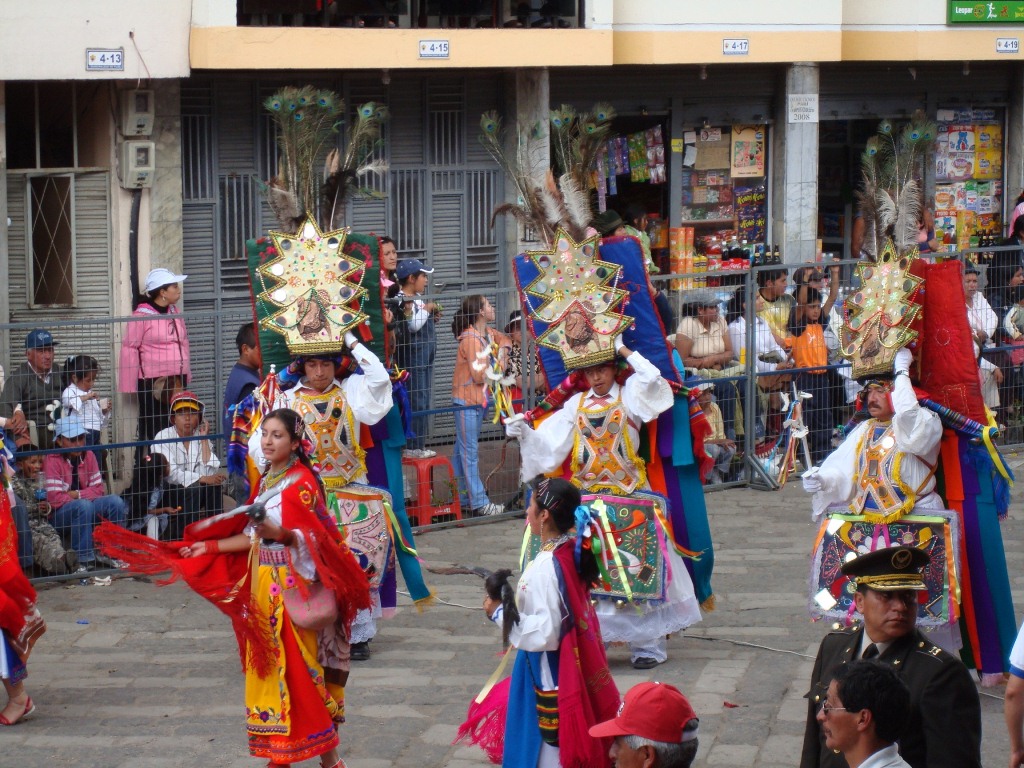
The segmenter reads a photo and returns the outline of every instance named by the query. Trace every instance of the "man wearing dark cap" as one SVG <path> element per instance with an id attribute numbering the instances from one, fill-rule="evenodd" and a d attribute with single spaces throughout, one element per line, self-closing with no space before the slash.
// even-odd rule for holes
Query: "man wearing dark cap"
<path id="1" fill-rule="evenodd" d="M 593 227 L 598 231 L 602 238 L 607 237 L 627 235 L 625 223 L 620 215 L 612 209 L 608 209 L 595 217 L 592 223 Z"/>
<path id="2" fill-rule="evenodd" d="M 28 333 L 25 342 L 26 361 L 20 365 L 8 379 L 0 396 L 0 417 L 7 420 L 4 426 L 15 434 L 16 443 L 19 447 L 30 443 L 27 421 L 35 422 L 37 429 L 37 440 L 40 448 L 47 449 L 53 446 L 52 432 L 47 428 L 49 421 L 46 409 L 54 400 L 60 401 L 63 388 L 58 370 L 54 365 L 54 348 L 57 344 L 48 330 L 36 329 Z"/>
<path id="3" fill-rule="evenodd" d="M 657 682 L 644 682 L 633 687 L 627 692 L 615 718 L 593 726 L 588 730 L 591 736 L 597 738 L 614 738 L 609 755 L 618 768 L 689 768 L 697 753 L 699 720 L 685 696 L 674 686 Z"/>
<path id="4" fill-rule="evenodd" d="M 396 276 L 400 287 L 397 298 L 403 312 L 395 327 L 395 361 L 399 367 L 409 372 L 407 386 L 413 417 L 412 426 L 415 437 L 410 440 L 407 454 L 414 458 L 428 458 L 436 455 L 434 451 L 425 448 L 429 417 L 423 412 L 430 411 L 433 371 L 436 349 L 435 318 L 441 314 L 441 306 L 433 302 L 424 302 L 421 297 L 427 289 L 428 277 L 434 271 L 417 258 L 400 260 L 396 269 Z"/>
<path id="5" fill-rule="evenodd" d="M 843 666 L 859 659 L 873 659 L 891 666 L 910 691 L 910 716 L 899 742 L 899 754 L 913 768 L 980 768 L 981 706 L 975 685 L 963 663 L 932 643 L 916 627 L 918 593 L 926 588 L 920 571 L 930 562 L 928 554 L 914 547 L 888 547 L 871 552 L 844 563 L 841 571 L 856 583 L 855 607 L 863 617 L 863 627 L 829 633 L 822 641 L 811 677 L 801 768 L 847 768 L 848 762 L 826 743 L 818 713 L 823 702 L 827 702 L 832 681 Z"/>

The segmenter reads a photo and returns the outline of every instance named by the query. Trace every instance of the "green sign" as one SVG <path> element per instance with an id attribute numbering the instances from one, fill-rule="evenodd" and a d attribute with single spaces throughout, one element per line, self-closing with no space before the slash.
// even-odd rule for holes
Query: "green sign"
<path id="1" fill-rule="evenodd" d="M 948 24 L 992 24 L 1007 23 L 1024 25 L 1024 0 L 999 0 L 991 2 L 973 2 L 961 0 L 950 0 L 948 6 Z"/>

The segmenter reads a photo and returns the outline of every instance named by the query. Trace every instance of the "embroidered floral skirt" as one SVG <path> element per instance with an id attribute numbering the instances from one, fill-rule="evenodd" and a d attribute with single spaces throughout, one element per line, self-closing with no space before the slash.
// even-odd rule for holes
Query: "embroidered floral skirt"
<path id="1" fill-rule="evenodd" d="M 293 625 L 284 606 L 283 591 L 291 570 L 286 566 L 260 564 L 253 593 L 259 610 L 265 614 L 272 634 L 276 664 L 267 678 L 261 678 L 253 669 L 247 672 L 245 689 L 247 730 L 251 755 L 280 763 L 301 762 L 326 752 L 339 744 L 335 720 L 342 718 L 344 701 L 336 701 L 326 686 L 323 668 L 317 659 L 317 632 Z"/>

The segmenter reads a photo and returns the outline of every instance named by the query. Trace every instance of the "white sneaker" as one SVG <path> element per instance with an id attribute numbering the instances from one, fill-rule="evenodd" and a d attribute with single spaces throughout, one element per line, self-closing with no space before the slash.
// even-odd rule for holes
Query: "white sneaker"
<path id="1" fill-rule="evenodd" d="M 503 505 L 493 503 L 489 503 L 473 511 L 475 516 L 491 516 L 503 514 L 505 510 Z"/>

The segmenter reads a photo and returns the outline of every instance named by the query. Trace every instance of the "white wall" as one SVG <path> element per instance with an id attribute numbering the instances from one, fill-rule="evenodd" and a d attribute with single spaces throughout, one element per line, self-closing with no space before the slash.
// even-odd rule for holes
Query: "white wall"
<path id="1" fill-rule="evenodd" d="M 191 0 L 192 8 L 192 27 L 209 27 L 236 26 L 238 0 Z"/>
<path id="2" fill-rule="evenodd" d="M 946 27 L 947 5 L 946 0 L 850 0 L 843 0 L 843 24 L 847 26 L 866 27 L 894 27 L 905 26 L 918 28 L 932 26 Z M 953 25 L 952 29 L 965 29 L 963 25 Z"/>
<path id="3" fill-rule="evenodd" d="M 3 1 L 3 20 L 0 24 L 0 80 L 137 79 L 186 77 L 189 73 L 188 50 L 191 3 L 172 0 L 38 0 L 31 2 Z M 86 48 L 124 49 L 124 71 L 86 71 Z"/>
<path id="4" fill-rule="evenodd" d="M 702 2 L 698 0 L 614 0 L 614 29 L 619 30 L 639 27 L 654 30 L 665 27 L 694 26 L 714 26 L 725 30 L 752 26 L 793 27 L 828 25 L 840 25 L 842 18 L 844 0 L 818 0 L 811 2 L 804 0 L 719 0 L 715 2 Z M 847 4 L 864 0 L 845 0 Z M 897 0 L 901 3 L 908 0 Z"/>

